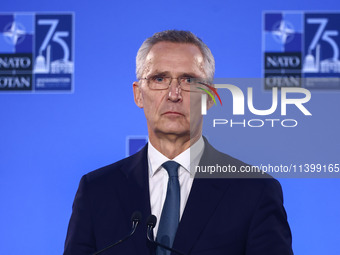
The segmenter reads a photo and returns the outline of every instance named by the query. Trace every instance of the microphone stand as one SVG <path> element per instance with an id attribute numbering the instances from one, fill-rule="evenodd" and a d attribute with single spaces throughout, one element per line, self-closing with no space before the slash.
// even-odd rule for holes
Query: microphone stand
<path id="1" fill-rule="evenodd" d="M 174 252 L 181 255 L 185 255 L 185 254 L 175 249 L 169 247 L 158 242 L 153 239 L 151 234 L 156 224 L 157 220 L 156 216 L 152 215 L 150 215 L 147 220 L 147 237 L 149 241 L 169 251 Z"/>
<path id="2" fill-rule="evenodd" d="M 135 211 L 132 216 L 131 218 L 132 222 L 132 229 L 130 233 L 126 236 L 118 241 L 92 254 L 93 255 L 97 255 L 123 242 L 133 235 L 135 232 L 139 222 L 140 222 L 141 218 L 141 213 L 137 211 Z"/>

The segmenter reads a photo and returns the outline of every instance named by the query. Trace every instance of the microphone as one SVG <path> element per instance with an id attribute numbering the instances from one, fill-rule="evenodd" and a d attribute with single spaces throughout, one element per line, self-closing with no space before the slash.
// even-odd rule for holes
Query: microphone
<path id="1" fill-rule="evenodd" d="M 141 213 L 138 211 L 136 211 L 132 214 L 131 219 L 132 223 L 132 227 L 131 231 L 128 235 L 116 242 L 92 254 L 93 255 L 97 255 L 123 242 L 133 235 L 134 234 L 139 223 L 142 217 Z"/>
<path id="2" fill-rule="evenodd" d="M 174 252 L 181 255 L 183 255 L 185 254 L 175 249 L 169 247 L 165 245 L 154 240 L 152 236 L 152 232 L 154 228 L 156 225 L 157 221 L 157 217 L 154 215 L 150 215 L 147 220 L 147 239 L 152 243 L 156 244 L 156 245 L 161 247 L 169 251 Z"/>

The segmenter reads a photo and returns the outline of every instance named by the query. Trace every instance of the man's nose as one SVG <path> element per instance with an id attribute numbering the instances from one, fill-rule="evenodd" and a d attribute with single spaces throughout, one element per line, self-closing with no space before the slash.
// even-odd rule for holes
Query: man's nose
<path id="1" fill-rule="evenodd" d="M 178 79 L 173 78 L 170 83 L 169 88 L 169 92 L 168 99 L 174 102 L 181 101 L 182 99 L 181 88 Z"/>

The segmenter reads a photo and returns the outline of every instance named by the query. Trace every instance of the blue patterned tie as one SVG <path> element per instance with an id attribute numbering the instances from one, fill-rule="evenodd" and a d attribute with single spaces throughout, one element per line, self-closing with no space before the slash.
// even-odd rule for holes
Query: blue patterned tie
<path id="1" fill-rule="evenodd" d="M 180 165 L 174 161 L 168 161 L 161 165 L 165 168 L 169 175 L 169 179 L 168 183 L 166 199 L 163 206 L 161 217 L 157 234 L 157 241 L 169 247 L 172 247 L 176 233 L 179 221 L 180 213 L 180 187 L 178 177 L 178 169 Z M 172 252 L 158 246 L 156 252 L 157 255 L 168 255 Z"/>

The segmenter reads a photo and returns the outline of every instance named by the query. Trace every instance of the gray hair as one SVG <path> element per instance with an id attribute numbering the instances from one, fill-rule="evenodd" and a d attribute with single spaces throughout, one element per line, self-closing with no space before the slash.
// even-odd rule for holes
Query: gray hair
<path id="1" fill-rule="evenodd" d="M 204 62 L 204 70 L 207 77 L 211 82 L 214 76 L 215 68 L 215 61 L 213 56 L 210 50 L 204 42 L 190 31 L 174 30 L 167 30 L 156 33 L 152 36 L 146 39 L 141 46 L 138 51 L 136 58 L 136 76 L 139 81 L 142 77 L 143 73 L 145 69 L 145 64 L 146 58 L 152 47 L 157 43 L 162 42 L 185 43 L 196 45 L 200 50 L 203 56 Z"/>

